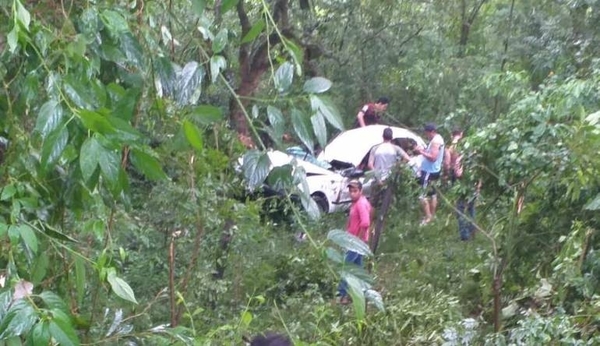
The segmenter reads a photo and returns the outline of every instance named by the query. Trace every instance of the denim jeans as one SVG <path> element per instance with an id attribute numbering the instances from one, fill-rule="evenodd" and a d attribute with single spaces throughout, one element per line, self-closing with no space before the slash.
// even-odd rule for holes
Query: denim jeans
<path id="1" fill-rule="evenodd" d="M 347 265 L 351 265 L 353 264 L 358 266 L 362 266 L 362 255 L 359 254 L 353 251 L 347 251 L 346 254 L 345 261 Z M 347 292 L 348 286 L 346 281 L 342 279 L 338 287 L 338 296 L 343 297 L 347 295 Z"/>
<path id="2" fill-rule="evenodd" d="M 475 215 L 475 197 L 469 199 L 463 198 L 459 199 L 456 206 L 459 232 L 461 240 L 465 241 L 470 239 L 475 229 L 473 222 Z"/>

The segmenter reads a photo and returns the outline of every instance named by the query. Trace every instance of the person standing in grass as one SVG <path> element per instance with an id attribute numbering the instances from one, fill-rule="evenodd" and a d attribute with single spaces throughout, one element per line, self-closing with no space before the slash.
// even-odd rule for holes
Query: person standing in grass
<path id="1" fill-rule="evenodd" d="M 444 141 L 441 135 L 437 133 L 437 128 L 435 124 L 430 123 L 424 126 L 425 134 L 429 140 L 429 144 L 426 148 L 418 147 L 416 150 L 417 153 L 422 155 L 423 159 L 421 165 L 421 172 L 419 182 L 423 190 L 420 200 L 424 214 L 421 225 L 425 225 L 433 220 L 437 207 L 437 199 L 436 190 L 434 184 L 440 177 L 444 155 Z"/>
<path id="2" fill-rule="evenodd" d="M 367 199 L 362 193 L 362 183 L 357 180 L 349 181 L 348 187 L 351 200 L 351 205 L 346 228 L 347 232 L 357 237 L 366 243 L 369 241 L 369 231 L 371 224 L 371 205 Z M 362 255 L 349 249 L 346 253 L 345 262 L 352 265 L 362 266 Z M 348 288 L 347 282 L 343 279 L 338 288 L 338 294 L 340 297 L 340 304 L 348 304 L 350 301 L 347 290 Z"/>

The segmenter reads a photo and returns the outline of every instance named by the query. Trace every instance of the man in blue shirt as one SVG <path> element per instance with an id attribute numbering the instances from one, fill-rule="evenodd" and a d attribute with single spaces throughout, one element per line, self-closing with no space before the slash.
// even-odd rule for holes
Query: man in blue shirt
<path id="1" fill-rule="evenodd" d="M 430 123 L 424 126 L 425 135 L 429 140 L 429 145 L 425 148 L 417 147 L 416 152 L 424 157 L 421 166 L 421 173 L 419 182 L 423 189 L 420 199 L 424 215 L 421 225 L 425 225 L 433 220 L 437 207 L 437 199 L 435 187 L 431 183 L 438 180 L 440 176 L 444 154 L 444 141 L 441 135 L 437 133 L 437 129 L 435 124 Z"/>

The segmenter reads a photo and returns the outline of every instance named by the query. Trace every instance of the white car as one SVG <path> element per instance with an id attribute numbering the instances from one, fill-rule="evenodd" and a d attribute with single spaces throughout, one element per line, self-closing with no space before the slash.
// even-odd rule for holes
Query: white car
<path id="1" fill-rule="evenodd" d="M 365 179 L 365 171 L 368 155 L 372 147 L 382 142 L 383 130 L 389 126 L 377 125 L 371 125 L 364 127 L 350 130 L 343 132 L 333 139 L 316 158 L 308 153 L 302 153 L 295 151 L 290 151 L 293 155 L 279 151 L 271 151 L 267 152 L 271 165 L 270 169 L 292 164 L 295 160 L 297 166 L 302 167 L 306 174 L 306 181 L 309 194 L 316 203 L 321 212 L 330 213 L 346 210 L 351 202 L 347 186 L 350 180 L 357 179 L 363 182 L 363 195 L 370 197 L 372 179 Z M 393 132 L 395 142 L 406 149 L 407 143 L 414 141 L 413 145 L 425 146 L 423 139 L 409 130 L 397 127 L 391 127 Z M 421 156 L 415 156 L 411 166 L 419 168 Z M 274 190 L 268 186 L 264 186 L 273 194 Z M 330 167 L 328 170 L 322 167 Z"/>

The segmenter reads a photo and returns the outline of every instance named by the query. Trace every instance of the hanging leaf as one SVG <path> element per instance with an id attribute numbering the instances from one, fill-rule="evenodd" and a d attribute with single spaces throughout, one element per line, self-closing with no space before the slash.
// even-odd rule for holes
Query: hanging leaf
<path id="1" fill-rule="evenodd" d="M 294 63 L 296 70 L 296 74 L 300 76 L 302 75 L 302 68 L 304 53 L 302 49 L 296 44 L 292 41 L 288 39 L 284 38 L 282 38 L 282 40 L 287 51 L 289 52 L 293 59 L 295 64 Z"/>
<path id="2" fill-rule="evenodd" d="M 120 278 L 116 276 L 114 269 L 108 272 L 107 279 L 114 293 L 121 298 L 131 302 L 137 304 L 133 291 L 129 285 L 125 281 Z"/>
<path id="3" fill-rule="evenodd" d="M 177 93 L 175 96 L 177 101 L 181 106 L 186 105 L 195 104 L 201 95 L 201 83 L 205 73 L 204 68 L 194 61 L 187 63 L 184 67 L 178 74 L 178 80 L 176 86 Z"/>
<path id="4" fill-rule="evenodd" d="M 32 251 L 36 253 L 38 249 L 38 240 L 33 229 L 28 225 L 27 224 L 23 224 L 18 226 L 18 230 L 21 238 L 24 242 Z"/>
<path id="5" fill-rule="evenodd" d="M 100 144 L 95 137 L 91 137 L 86 139 L 82 145 L 80 150 L 79 161 L 80 168 L 84 180 L 88 181 L 98 166 L 100 154 L 103 149 Z"/>
<path id="6" fill-rule="evenodd" d="M 351 275 L 347 275 L 342 278 L 347 282 L 348 288 L 348 292 L 351 296 L 356 318 L 358 321 L 363 320 L 365 313 L 366 306 L 365 301 L 364 286 L 360 280 Z"/>
<path id="7" fill-rule="evenodd" d="M 249 189 L 253 190 L 262 185 L 269 173 L 271 169 L 271 162 L 269 158 L 267 153 L 262 153 L 256 150 L 251 150 L 244 155 L 242 159 L 242 169 L 244 173 L 244 176 L 248 184 Z"/>
<path id="8" fill-rule="evenodd" d="M 270 126 L 273 130 L 276 137 L 275 139 L 278 140 L 283 136 L 285 129 L 285 120 L 283 114 L 280 109 L 279 109 L 270 105 L 267 108 L 267 114 Z"/>
<path id="9" fill-rule="evenodd" d="M 11 54 L 15 52 L 15 51 L 18 47 L 18 41 L 19 31 L 18 26 L 15 25 L 12 30 L 11 30 L 7 36 L 7 41 L 9 48 L 9 50 Z"/>
<path id="10" fill-rule="evenodd" d="M 131 161 L 133 165 L 149 179 L 156 181 L 166 179 L 167 177 L 157 159 L 150 155 L 140 150 L 136 149 L 132 149 L 131 154 Z"/>
<path id="11" fill-rule="evenodd" d="M 322 93 L 330 89 L 330 88 L 332 84 L 328 79 L 321 77 L 313 77 L 305 82 L 303 88 L 304 91 L 308 93 Z"/>
<path id="12" fill-rule="evenodd" d="M 59 103 L 55 100 L 50 100 L 45 103 L 41 107 L 36 121 L 35 130 L 40 133 L 44 140 L 48 135 L 50 133 L 55 130 L 61 125 L 63 117 L 63 113 L 62 108 Z"/>
<path id="13" fill-rule="evenodd" d="M 315 220 L 319 219 L 320 215 L 320 210 L 317 204 L 310 194 L 310 189 L 307 182 L 306 177 L 306 173 L 302 167 L 297 167 L 295 174 L 295 180 L 300 182 L 300 189 L 299 193 L 301 204 L 311 220 Z"/>
<path id="14" fill-rule="evenodd" d="M 115 151 L 107 149 L 101 146 L 99 151 L 98 164 L 100 165 L 100 169 L 104 178 L 107 179 L 110 184 L 115 187 L 119 184 L 119 180 L 120 160 L 120 155 Z"/>
<path id="15" fill-rule="evenodd" d="M 183 130 L 188 143 L 192 145 L 192 147 L 199 151 L 203 151 L 203 142 L 202 135 L 200 131 L 195 124 L 187 120 L 183 120 Z"/>
<path id="16" fill-rule="evenodd" d="M 212 42 L 212 49 L 213 53 L 217 54 L 221 52 L 226 46 L 228 41 L 228 30 L 224 28 L 222 29 L 221 29 Z"/>
<path id="17" fill-rule="evenodd" d="M 367 244 L 357 237 L 343 230 L 336 229 L 332 230 L 328 233 L 327 239 L 333 242 L 344 249 L 349 251 L 353 251 L 362 255 L 368 256 L 372 256 L 372 252 Z"/>
<path id="18" fill-rule="evenodd" d="M 241 43 L 248 43 L 254 41 L 260 34 L 264 29 L 265 27 L 265 22 L 262 18 L 253 25 L 246 35 L 242 38 Z"/>
<path id="19" fill-rule="evenodd" d="M 217 79 L 221 70 L 224 70 L 227 66 L 227 62 L 225 58 L 219 55 L 216 55 L 211 57 L 210 62 L 211 76 L 211 80 L 214 84 Z"/>
<path id="20" fill-rule="evenodd" d="M 305 146 L 312 152 L 314 148 L 314 143 L 312 137 L 312 133 L 311 124 L 308 117 L 298 110 L 294 108 L 291 112 L 291 118 L 293 127 L 296 133 Z"/>
<path id="21" fill-rule="evenodd" d="M 288 62 L 284 62 L 276 71 L 274 77 L 275 87 L 277 88 L 278 92 L 282 93 L 288 90 L 291 85 L 293 81 L 294 70 L 292 64 Z"/>
<path id="22" fill-rule="evenodd" d="M 44 170 L 46 170 L 55 163 L 60 157 L 67 145 L 69 137 L 68 131 L 66 127 L 60 127 L 49 134 L 47 138 L 43 141 L 41 156 L 41 165 Z"/>
<path id="23" fill-rule="evenodd" d="M 325 96 L 310 95 L 311 106 L 313 111 L 315 112 L 319 111 L 327 120 L 331 125 L 338 129 L 343 131 L 344 129 L 343 123 L 339 112 L 331 100 Z"/>
<path id="24" fill-rule="evenodd" d="M 244 326 L 248 327 L 252 321 L 253 319 L 253 318 L 252 314 L 248 311 L 244 311 L 242 314 L 241 318 L 241 322 Z"/>
<path id="25" fill-rule="evenodd" d="M 236 6 L 239 0 L 223 0 L 221 3 L 221 15 L 225 14 L 227 12 Z"/>
<path id="26" fill-rule="evenodd" d="M 196 107 L 195 107 L 191 114 L 194 118 L 194 120 L 203 125 L 211 125 L 215 123 L 223 120 L 223 115 L 221 109 L 217 107 L 209 105 L 201 105 Z"/>
<path id="27" fill-rule="evenodd" d="M 31 17 L 30 14 L 24 7 L 19 0 L 15 0 L 14 3 L 16 7 L 16 18 L 25 29 L 25 30 L 29 31 L 29 26 L 31 21 Z"/>
<path id="28" fill-rule="evenodd" d="M 200 17 L 203 13 L 206 6 L 206 0 L 192 0 L 192 8 L 195 14 Z"/>
<path id="29" fill-rule="evenodd" d="M 324 118 L 323 117 L 320 112 L 316 112 L 311 118 L 311 123 L 316 137 L 319 144 L 321 148 L 324 148 L 327 142 L 327 130 Z"/>

